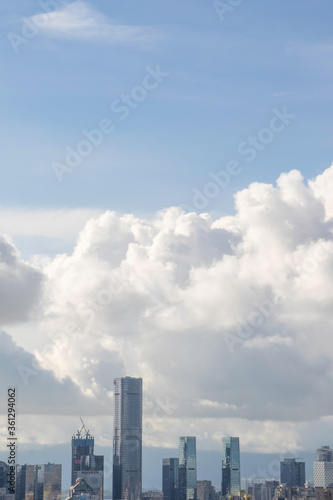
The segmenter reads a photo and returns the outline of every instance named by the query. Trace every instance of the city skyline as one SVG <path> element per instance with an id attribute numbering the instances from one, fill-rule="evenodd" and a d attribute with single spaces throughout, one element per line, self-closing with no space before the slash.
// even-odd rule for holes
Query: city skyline
<path id="1" fill-rule="evenodd" d="M 159 491 L 167 491 L 166 499 L 170 499 L 169 490 L 172 494 L 174 499 L 180 500 L 182 497 L 197 500 L 196 486 L 200 484 L 200 496 L 198 500 L 202 500 L 201 495 L 208 495 L 207 500 L 219 500 L 214 497 L 216 489 L 212 487 L 212 480 L 196 480 L 196 454 L 195 437 L 179 437 L 179 458 L 161 459 L 163 473 Z M 16 490 L 19 496 L 21 491 L 29 491 L 32 495 L 31 500 L 60 500 L 60 497 L 50 497 L 51 490 L 60 492 L 62 466 L 50 462 L 45 465 L 16 465 L 17 486 Z M 251 478 L 241 478 L 248 483 L 244 489 L 253 488 L 248 492 L 255 496 L 264 494 L 261 486 L 265 483 L 264 489 L 268 489 L 266 493 L 271 495 L 277 486 L 297 489 L 306 486 L 308 479 L 305 475 L 305 463 L 293 458 L 285 458 L 280 463 L 280 478 L 276 481 L 264 475 L 260 478 L 254 473 Z M 319 489 L 328 488 L 333 488 L 332 470 L 324 470 L 316 467 L 318 463 L 332 463 L 333 451 L 329 446 L 323 446 L 316 451 L 316 459 L 313 463 L 314 477 L 314 486 Z M 72 438 L 72 463 L 76 464 L 79 454 L 82 459 L 91 458 L 93 451 L 93 439 L 82 422 L 83 426 Z M 225 489 L 224 472 L 225 466 L 230 466 L 239 473 L 240 456 L 239 451 L 239 438 L 223 438 L 222 455 L 222 480 L 221 487 Z M 98 495 L 88 498 L 92 500 L 103 498 L 96 489 L 96 482 L 91 483 L 89 476 L 92 464 L 104 463 L 104 456 L 95 456 L 96 461 L 86 460 L 82 461 L 82 469 L 74 479 L 75 486 L 79 485 L 79 481 L 87 486 L 82 488 L 91 495 Z M 7 476 L 8 464 L 0 461 L 0 489 L 8 483 Z M 236 475 L 231 482 L 229 473 L 228 478 L 230 482 L 229 491 L 234 488 L 239 491 L 245 487 L 240 485 L 240 481 L 236 486 Z M 39 484 L 45 484 L 44 495 L 40 493 Z M 77 498 L 73 493 L 73 487 L 70 487 L 70 498 Z M 15 500 L 9 495 L 9 497 L 3 500 Z M 16 500 L 25 500 L 18 496 Z M 84 428 L 85 436 L 81 433 Z M 81 455 L 86 452 L 90 455 Z M 238 493 L 231 494 L 237 497 Z M 229 495 L 228 490 L 224 496 Z M 128 381 L 129 377 L 123 377 Z"/>
<path id="2" fill-rule="evenodd" d="M 230 495 L 239 500 L 239 493 L 242 489 L 240 478 L 240 466 L 241 460 L 239 437 L 223 437 L 221 453 L 222 463 L 221 493 L 213 487 L 211 480 L 197 480 L 196 436 L 179 436 L 179 458 L 161 459 L 162 477 L 160 489 L 165 495 L 165 500 L 222 500 L 216 495 L 220 494 L 229 499 Z M 308 487 L 309 499 L 314 491 L 320 490 L 333 488 L 333 467 L 320 467 L 321 464 L 331 466 L 333 462 L 333 449 L 326 445 L 316 450 L 316 459 L 313 463 L 314 484 L 308 484 L 305 473 L 305 463 L 296 458 L 285 458 L 280 463 L 280 479 L 276 481 L 266 476 L 258 477 L 254 474 L 251 478 L 246 479 L 245 491 L 254 496 L 254 500 L 272 500 L 275 490 L 280 498 L 288 489 L 301 490 Z M 136 450 L 141 448 L 140 444 L 142 421 L 142 379 L 127 376 L 114 380 L 116 400 L 115 405 L 116 425 L 114 430 L 115 442 L 120 441 L 121 427 L 126 445 L 119 454 L 120 447 L 115 446 L 114 474 L 119 475 L 118 463 L 126 464 L 124 469 L 133 468 L 137 454 Z M 71 467 L 72 477 L 69 498 L 82 500 L 82 494 L 88 495 L 87 500 L 103 500 L 104 456 L 94 456 L 94 439 L 80 417 L 82 426 L 71 438 Z M 40 465 L 16 465 L 16 496 L 1 497 L 4 485 L 9 489 L 9 465 L 0 461 L 0 497 L 4 500 L 60 500 L 62 473 L 62 466 L 51 463 Z M 138 471 L 130 470 L 128 477 L 124 473 L 123 490 L 125 495 L 141 499 L 142 489 L 141 482 L 142 470 Z M 163 500 L 160 498 L 148 496 L 155 493 L 151 491 L 144 495 L 145 500 Z M 140 472 L 139 484 L 135 484 L 133 472 Z M 95 476 L 89 476 L 101 470 L 101 481 Z M 135 442 L 136 446 L 128 445 L 128 439 Z M 115 478 L 114 484 L 119 488 L 119 479 Z M 200 495 L 197 496 L 197 485 L 200 485 Z M 143 462 L 140 456 L 139 468 Z M 315 500 L 324 500 L 321 496 Z"/>

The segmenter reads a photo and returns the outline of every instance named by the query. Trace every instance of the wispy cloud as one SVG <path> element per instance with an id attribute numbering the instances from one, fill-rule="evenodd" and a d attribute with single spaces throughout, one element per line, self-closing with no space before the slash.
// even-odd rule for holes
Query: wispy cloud
<path id="1" fill-rule="evenodd" d="M 161 36 L 157 29 L 147 26 L 123 25 L 110 18 L 93 8 L 87 2 L 79 0 L 61 7 L 58 11 L 38 15 L 40 32 L 49 37 L 60 39 L 86 41 L 97 41 L 117 45 L 132 45 L 149 46 L 157 40 Z M 34 23 L 34 15 L 29 20 Z"/>
<path id="2" fill-rule="evenodd" d="M 287 55 L 293 57 L 298 58 L 304 62 L 308 68 L 310 68 L 320 74 L 332 77 L 332 67 L 333 45 L 333 41 L 331 40 L 314 43 L 294 43 L 287 46 L 286 51 Z"/>

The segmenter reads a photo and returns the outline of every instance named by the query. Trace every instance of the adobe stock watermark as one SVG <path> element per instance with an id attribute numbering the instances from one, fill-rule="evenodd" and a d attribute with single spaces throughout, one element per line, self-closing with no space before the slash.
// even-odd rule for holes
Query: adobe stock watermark
<path id="1" fill-rule="evenodd" d="M 256 135 L 251 135 L 240 143 L 237 148 L 237 153 L 242 157 L 244 157 L 247 163 L 251 163 L 256 159 L 258 154 L 266 149 L 273 141 L 276 136 L 285 130 L 297 116 L 288 112 L 286 105 L 281 110 L 274 108 L 272 112 L 272 116 L 269 121 L 268 125 L 259 130 Z M 240 174 L 243 170 L 240 161 L 232 160 L 226 164 L 225 169 L 217 172 L 209 172 L 210 179 L 201 189 L 193 188 L 192 206 L 182 204 L 181 206 L 189 212 L 203 210 L 207 208 L 211 200 L 219 196 L 224 189 L 229 186 L 232 179 Z"/>
<path id="2" fill-rule="evenodd" d="M 59 182 L 63 182 L 64 175 L 72 173 L 78 166 L 82 164 L 83 160 L 91 155 L 95 149 L 103 143 L 105 137 L 115 131 L 116 127 L 114 118 L 104 117 L 99 122 L 96 128 L 88 130 L 83 128 L 82 133 L 83 137 L 74 147 L 69 145 L 64 149 L 66 150 L 65 157 L 63 162 L 54 161 L 51 165 L 53 171 Z M 110 108 L 113 114 L 121 121 L 126 120 L 133 110 L 135 110 L 142 102 L 146 100 L 150 92 L 154 91 L 169 76 L 169 72 L 162 71 L 159 64 L 154 68 L 146 66 L 146 73 L 140 84 L 136 86 L 127 94 L 123 94 L 112 102 Z"/>
<path id="3" fill-rule="evenodd" d="M 333 255 L 333 241 L 324 241 L 313 247 L 312 255 L 307 256 L 302 262 L 302 264 L 295 269 L 296 272 L 300 280 L 298 283 L 298 288 L 302 281 L 308 280 L 311 275 L 317 271 L 319 264 L 328 260 L 329 256 Z"/>
<path id="4" fill-rule="evenodd" d="M 238 320 L 240 325 L 235 333 L 227 333 L 222 336 L 231 355 L 235 350 L 235 345 L 241 345 L 248 339 L 255 334 L 256 329 L 263 326 L 274 313 L 277 305 L 281 304 L 284 300 L 283 296 L 279 294 L 275 297 L 263 300 L 257 304 L 247 317 L 245 323 L 240 317 Z"/>
<path id="5" fill-rule="evenodd" d="M 155 429 L 155 425 L 163 419 L 170 418 L 178 407 L 176 404 L 171 401 L 169 397 L 166 397 L 164 401 L 157 399 L 156 402 L 148 401 L 147 405 L 150 409 L 151 417 L 146 423 L 144 429 L 144 435 L 152 434 Z"/>
<path id="6" fill-rule="evenodd" d="M 213 6 L 221 22 L 224 22 L 225 18 L 225 16 L 229 14 L 234 12 L 236 8 L 240 6 L 244 1 L 245 0 L 224 0 L 226 1 L 218 0 L 214 0 L 213 2 Z"/>
<path id="7" fill-rule="evenodd" d="M 39 13 L 27 18 L 22 18 L 21 22 L 22 22 L 20 33 L 10 32 L 6 35 L 14 52 L 18 54 L 22 46 L 26 46 L 32 38 L 38 35 L 40 29 L 45 28 L 49 22 L 50 17 L 49 14 L 58 10 L 63 6 L 68 4 L 70 0 L 40 0 L 38 4 L 44 13 Z"/>

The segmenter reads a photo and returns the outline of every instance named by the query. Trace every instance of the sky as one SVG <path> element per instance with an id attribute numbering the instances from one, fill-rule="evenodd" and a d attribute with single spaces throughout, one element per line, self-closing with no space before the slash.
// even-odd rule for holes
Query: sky
<path id="1" fill-rule="evenodd" d="M 53 447 L 68 443 L 81 415 L 96 438 L 97 448 L 112 449 L 113 379 L 119 376 L 142 376 L 144 381 L 144 445 L 147 452 L 147 469 L 168 450 L 176 449 L 179 435 L 197 435 L 197 448 L 215 458 L 223 436 L 239 436 L 243 453 L 255 455 L 252 474 L 270 473 L 271 456 L 308 456 L 322 445 L 332 445 L 333 405 L 330 396 L 333 373 L 333 353 L 331 347 L 333 284 L 333 212 L 332 69 L 333 41 L 331 32 L 332 4 L 328 0 L 252 1 L 248 0 L 160 2 L 149 0 L 119 2 L 47 0 L 2 0 L 0 7 L 1 103 L 0 143 L 2 160 L 0 187 L 0 374 L 4 384 L 0 413 L 6 415 L 6 386 L 18 387 L 19 442 L 23 450 L 42 450 L 39 460 Z M 2 419 L 0 451 L 5 455 L 6 423 Z"/>

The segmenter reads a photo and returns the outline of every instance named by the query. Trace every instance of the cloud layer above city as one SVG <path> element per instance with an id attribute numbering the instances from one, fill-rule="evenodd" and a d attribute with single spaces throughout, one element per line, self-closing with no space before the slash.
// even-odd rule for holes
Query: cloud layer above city
<path id="1" fill-rule="evenodd" d="M 321 444 L 309 442 L 308 429 L 321 418 L 323 432 L 332 427 L 333 403 L 328 396 L 333 382 L 333 358 L 327 346 L 331 344 L 333 292 L 333 166 L 307 184 L 297 169 L 281 174 L 275 184 L 254 183 L 235 195 L 235 214 L 215 219 L 207 214 L 186 213 L 179 208 L 171 207 L 145 218 L 133 215 L 108 212 L 90 219 L 80 233 L 73 251 L 53 256 L 35 255 L 25 262 L 7 234 L 0 239 L 0 325 L 7 362 L 2 362 L 2 377 L 9 386 L 14 383 L 19 387 L 19 414 L 42 414 L 49 423 L 56 416 L 100 414 L 107 438 L 111 437 L 113 404 L 113 378 L 127 375 L 144 377 L 144 414 L 146 446 L 174 446 L 179 435 L 189 432 L 198 436 L 198 447 L 218 448 L 222 435 L 239 435 L 245 450 L 274 452 L 303 449 Z M 49 442 L 46 424 L 40 428 L 41 441 Z M 29 344 L 26 337 L 34 327 L 34 340 Z"/>

